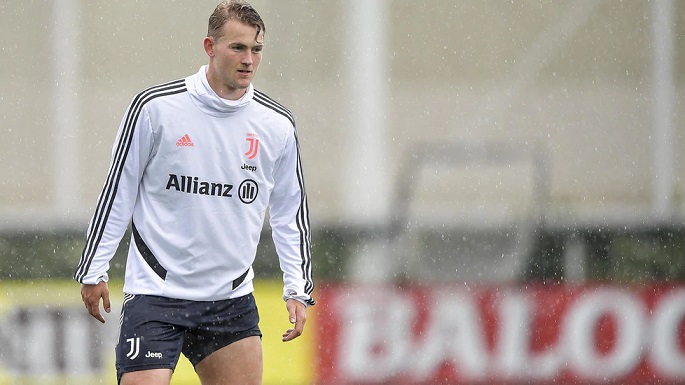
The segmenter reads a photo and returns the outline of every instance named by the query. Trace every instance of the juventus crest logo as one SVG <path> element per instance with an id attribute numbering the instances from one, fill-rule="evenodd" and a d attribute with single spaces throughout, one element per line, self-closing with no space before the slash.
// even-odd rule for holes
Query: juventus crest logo
<path id="1" fill-rule="evenodd" d="M 246 155 L 248 159 L 252 159 L 256 157 L 258 152 L 259 146 L 259 140 L 257 135 L 253 133 L 248 133 L 246 139 L 246 141 L 250 143 L 248 151 L 244 154 Z"/>
<path id="2" fill-rule="evenodd" d="M 129 338 L 125 341 L 130 344 L 130 350 L 126 355 L 126 357 L 132 360 L 136 358 L 139 355 L 140 351 L 140 337 L 137 337 L 133 338 Z"/>

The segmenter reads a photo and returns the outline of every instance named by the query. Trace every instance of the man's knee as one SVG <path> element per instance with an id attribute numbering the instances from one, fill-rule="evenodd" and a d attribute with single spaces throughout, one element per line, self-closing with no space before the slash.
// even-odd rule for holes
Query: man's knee
<path id="1" fill-rule="evenodd" d="M 172 370 L 170 369 L 152 369 L 150 370 L 143 370 L 124 373 L 121 378 L 119 385 L 169 385 L 171 380 Z"/>

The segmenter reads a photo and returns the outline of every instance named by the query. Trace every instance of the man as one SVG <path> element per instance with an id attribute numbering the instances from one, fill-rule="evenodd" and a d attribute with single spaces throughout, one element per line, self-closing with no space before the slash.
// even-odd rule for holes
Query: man
<path id="1" fill-rule="evenodd" d="M 268 208 L 272 233 L 284 278 L 284 299 L 292 327 L 281 336 L 287 342 L 302 334 L 306 318 L 306 305 L 313 305 L 308 210 L 294 120 L 289 111 L 253 87 L 252 81 L 261 61 L 266 27 L 258 13 L 246 2 L 235 0 L 221 2 L 209 18 L 208 34 L 203 44 L 210 61 L 194 75 L 147 89 L 136 96 L 128 108 L 117 133 L 109 173 L 88 230 L 87 241 L 74 278 L 82 284 L 81 296 L 90 314 L 101 322 L 100 300 L 108 313 L 111 307 L 107 288 L 109 262 L 131 221 L 132 234 L 126 268 L 120 330 L 115 353 L 119 384 L 168 384 L 181 352 L 193 365 L 203 385 L 260 384 L 262 373 L 261 335 L 257 309 L 252 295 L 253 263 L 265 215 Z"/>

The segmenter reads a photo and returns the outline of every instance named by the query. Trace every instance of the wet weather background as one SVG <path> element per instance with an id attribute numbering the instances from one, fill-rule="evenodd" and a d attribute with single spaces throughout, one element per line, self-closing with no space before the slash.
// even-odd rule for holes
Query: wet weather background
<path id="1" fill-rule="evenodd" d="M 255 266 L 265 337 L 265 384 L 305 384 L 636 383 L 685 383 L 685 278 L 684 179 L 685 3 L 669 0 L 623 2 L 595 0 L 573 1 L 281 1 L 253 0 L 267 24 L 265 55 L 254 85 L 291 109 L 298 123 L 313 227 L 313 252 L 319 304 L 312 309 L 306 337 L 288 346 L 275 342 L 284 325 L 277 262 L 266 228 Z M 112 263 L 114 310 L 104 328 L 89 318 L 80 303 L 78 284 L 68 281 L 81 253 L 87 223 L 106 174 L 116 128 L 131 97 L 143 88 L 191 74 L 207 61 L 201 45 L 214 1 L 140 1 L 96 2 L 57 0 L 0 3 L 0 162 L 0 384 L 61 383 L 113 383 L 112 341 L 117 322 L 117 282 L 123 277 L 125 241 Z M 182 362 L 172 384 L 195 384 L 191 368 Z"/>

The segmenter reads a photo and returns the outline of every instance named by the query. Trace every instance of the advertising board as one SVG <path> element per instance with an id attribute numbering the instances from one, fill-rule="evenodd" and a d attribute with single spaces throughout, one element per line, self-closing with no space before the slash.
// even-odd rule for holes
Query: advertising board
<path id="1" fill-rule="evenodd" d="M 633 286 L 593 285 L 556 285 L 484 286 L 462 285 L 355 286 L 331 286 L 317 289 L 319 301 L 318 318 L 319 327 L 317 383 L 323 385 L 366 384 L 520 384 L 608 384 L 685 384 L 685 287 L 665 285 Z"/>

